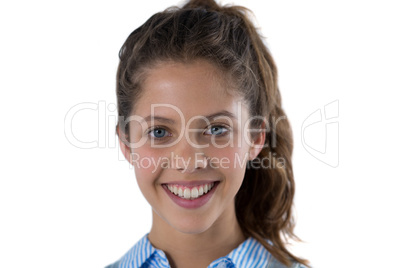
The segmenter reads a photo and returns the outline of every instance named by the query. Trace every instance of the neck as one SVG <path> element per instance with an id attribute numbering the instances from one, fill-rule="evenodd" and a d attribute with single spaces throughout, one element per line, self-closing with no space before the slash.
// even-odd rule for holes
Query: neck
<path id="1" fill-rule="evenodd" d="M 153 211 L 153 224 L 150 232 L 148 238 L 154 247 L 163 250 L 168 258 L 171 267 L 181 268 L 182 267 L 207 267 L 213 261 L 228 254 L 246 239 L 244 237 L 237 220 L 234 211 L 230 217 L 226 216 L 219 219 L 207 230 L 201 233 L 193 234 L 183 233 L 175 229 L 162 219 Z"/>

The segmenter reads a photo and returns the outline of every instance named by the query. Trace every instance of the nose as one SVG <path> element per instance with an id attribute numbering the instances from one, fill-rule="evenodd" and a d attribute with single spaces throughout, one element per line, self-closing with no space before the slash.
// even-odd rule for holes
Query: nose
<path id="1" fill-rule="evenodd" d="M 180 142 L 176 144 L 171 157 L 172 168 L 173 168 L 182 173 L 191 173 L 197 170 L 201 170 L 206 168 L 208 164 L 208 158 L 205 154 L 202 147 L 201 148 L 192 142 L 187 141 L 186 137 L 183 137 Z"/>

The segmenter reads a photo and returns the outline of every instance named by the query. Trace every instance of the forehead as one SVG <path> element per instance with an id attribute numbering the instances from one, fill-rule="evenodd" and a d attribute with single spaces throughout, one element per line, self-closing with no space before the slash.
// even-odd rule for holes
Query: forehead
<path id="1" fill-rule="evenodd" d="M 185 117 L 188 117 L 209 114 L 222 110 L 229 110 L 235 113 L 238 108 L 239 102 L 241 103 L 243 98 L 230 86 L 230 81 L 228 81 L 228 76 L 209 62 L 200 60 L 189 63 L 168 62 L 160 63 L 153 68 L 147 71 L 145 80 L 142 85 L 142 95 L 136 102 L 134 114 L 145 116 L 151 112 L 151 107 L 153 104 L 155 114 L 161 113 L 168 116 L 178 113 L 173 111 L 174 107 L 182 112 Z M 157 104 L 166 104 L 173 107 L 161 106 L 157 106 Z"/>

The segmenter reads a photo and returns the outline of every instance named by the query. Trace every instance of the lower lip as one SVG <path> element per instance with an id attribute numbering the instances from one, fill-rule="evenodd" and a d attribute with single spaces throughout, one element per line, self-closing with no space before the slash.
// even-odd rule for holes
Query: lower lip
<path id="1" fill-rule="evenodd" d="M 192 200 L 188 199 L 184 199 L 177 196 L 168 190 L 167 186 L 165 185 L 162 186 L 168 195 L 175 203 L 181 207 L 188 209 L 196 209 L 201 207 L 209 201 L 219 184 L 219 182 L 215 182 L 213 188 L 206 194 L 198 198 Z"/>

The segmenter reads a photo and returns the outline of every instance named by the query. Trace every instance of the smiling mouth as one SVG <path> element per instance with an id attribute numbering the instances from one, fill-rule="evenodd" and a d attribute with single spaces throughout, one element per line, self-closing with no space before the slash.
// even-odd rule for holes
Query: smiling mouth
<path id="1" fill-rule="evenodd" d="M 217 182 L 211 182 L 213 183 L 208 183 L 200 185 L 194 186 L 187 186 L 176 184 L 164 184 L 165 187 L 173 194 L 183 199 L 189 200 L 193 200 L 201 197 L 206 194 L 218 184 Z"/>

